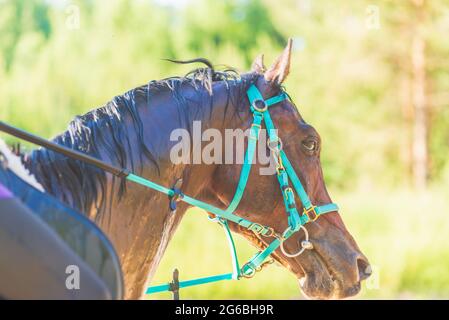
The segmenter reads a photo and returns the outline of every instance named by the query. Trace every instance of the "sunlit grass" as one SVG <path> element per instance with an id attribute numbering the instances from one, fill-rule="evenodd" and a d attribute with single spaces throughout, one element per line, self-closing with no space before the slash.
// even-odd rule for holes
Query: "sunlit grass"
<path id="1" fill-rule="evenodd" d="M 363 285 L 362 293 L 357 298 L 449 298 L 449 221 L 447 216 L 449 203 L 447 190 L 433 190 L 423 193 L 408 191 L 379 191 L 368 190 L 334 195 L 334 199 L 340 205 L 342 216 L 347 226 L 372 264 L 375 272 L 374 276 Z M 198 210 L 191 210 L 186 216 L 170 245 L 155 276 L 153 284 L 169 281 L 172 269 L 176 267 L 180 269 L 180 279 L 187 279 L 231 271 L 230 259 L 225 236 L 219 227 L 208 221 L 204 214 Z M 251 280 L 229 281 L 189 288 L 181 289 L 181 299 L 302 299 L 295 277 L 281 267 L 273 265 L 265 269 Z M 256 251 L 243 239 L 236 235 L 241 262 L 247 259 Z M 150 299 L 170 299 L 170 293 L 146 296 Z"/>

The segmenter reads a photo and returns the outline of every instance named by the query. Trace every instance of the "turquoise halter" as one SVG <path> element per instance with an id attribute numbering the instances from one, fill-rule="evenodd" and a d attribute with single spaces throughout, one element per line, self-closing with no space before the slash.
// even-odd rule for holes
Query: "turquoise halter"
<path id="1" fill-rule="evenodd" d="M 247 149 L 235 194 L 228 208 L 224 210 L 185 195 L 176 190 L 166 188 L 136 175 L 128 174 L 125 179 L 141 184 L 172 197 L 176 196 L 179 200 L 207 211 L 216 217 L 211 219 L 217 222 L 223 226 L 231 249 L 233 272 L 224 274 L 184 281 L 179 281 L 179 288 L 181 288 L 224 280 L 238 280 L 242 278 L 250 278 L 269 261 L 264 261 L 279 247 L 285 256 L 292 257 L 297 256 L 307 249 L 313 249 L 312 245 L 308 240 L 308 233 L 304 225 L 309 222 L 314 221 L 321 215 L 338 210 L 338 206 L 333 203 L 315 207 L 310 200 L 294 169 L 285 153 L 281 148 L 280 141 L 269 113 L 269 107 L 289 98 L 283 93 L 265 100 L 255 85 L 251 85 L 247 92 L 250 104 L 250 109 L 254 118 L 250 130 Z M 276 164 L 276 173 L 288 217 L 288 228 L 281 234 L 276 233 L 272 228 L 252 222 L 238 216 L 233 213 L 241 201 L 248 179 L 261 127 L 262 119 L 268 132 L 268 146 L 274 157 Z M 257 234 L 269 237 L 274 237 L 273 241 L 263 250 L 254 255 L 249 261 L 240 269 L 234 242 L 227 221 L 231 221 Z M 301 229 L 305 232 L 305 240 L 301 243 L 302 247 L 296 254 L 290 254 L 285 251 L 282 243 Z M 147 288 L 146 294 L 167 291 L 171 291 L 171 283 L 161 285 L 151 286 Z M 290 180 L 302 204 L 303 211 L 300 216 L 296 206 L 294 192 L 290 185 Z"/>
<path id="2" fill-rule="evenodd" d="M 251 277 L 270 261 L 265 261 L 278 247 L 286 257 L 294 257 L 300 255 L 304 250 L 314 248 L 309 240 L 307 230 L 304 225 L 309 222 L 316 220 L 320 215 L 338 210 L 338 206 L 332 203 L 320 206 L 314 206 L 308 196 L 285 153 L 281 148 L 280 141 L 270 116 L 268 108 L 288 98 L 286 94 L 282 93 L 265 101 L 256 86 L 252 85 L 247 92 L 251 109 L 254 119 L 250 129 L 248 144 L 236 192 L 230 204 L 226 210 L 221 209 L 183 194 L 176 186 L 170 189 L 131 173 L 122 168 L 118 168 L 93 157 L 46 140 L 6 124 L 0 121 L 0 130 L 32 143 L 36 144 L 75 159 L 86 162 L 114 175 L 163 193 L 170 197 L 170 206 L 176 206 L 176 201 L 181 201 L 205 210 L 216 217 L 212 219 L 223 226 L 231 249 L 233 272 L 229 273 L 173 283 L 147 287 L 146 294 L 167 291 L 176 291 L 180 288 L 224 280 L 237 280 Z M 261 126 L 263 120 L 268 134 L 268 146 L 275 159 L 277 177 L 288 217 L 288 228 L 281 234 L 276 233 L 272 228 L 241 218 L 233 213 L 241 200 L 248 180 Z M 240 269 L 235 246 L 227 221 L 231 221 L 257 234 L 267 237 L 274 237 L 273 241 L 263 250 L 255 255 Z M 301 248 L 297 253 L 291 254 L 286 252 L 283 246 L 284 241 L 300 230 L 301 228 L 305 235 L 305 240 L 301 244 Z M 295 203 L 294 189 L 302 203 L 303 210 L 300 216 Z M 290 180 L 293 187 L 290 187 Z"/>

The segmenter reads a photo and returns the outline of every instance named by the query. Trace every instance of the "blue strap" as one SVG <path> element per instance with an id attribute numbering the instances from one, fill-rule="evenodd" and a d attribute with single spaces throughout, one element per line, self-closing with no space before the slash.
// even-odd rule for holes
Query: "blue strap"
<path id="1" fill-rule="evenodd" d="M 255 271 L 256 271 L 259 266 L 264 262 L 266 258 L 268 258 L 271 254 L 273 252 L 280 246 L 281 242 L 280 240 L 276 238 L 268 245 L 268 247 L 258 253 L 247 262 L 242 268 L 242 274 L 249 275 Z"/>
<path id="2" fill-rule="evenodd" d="M 183 195 L 179 200 L 194 206 L 200 208 L 217 216 L 233 222 L 246 228 L 258 233 L 265 235 L 271 234 L 272 229 L 252 222 L 221 209 L 186 195 Z M 174 192 L 173 190 L 162 186 L 144 178 L 133 174 L 129 174 L 126 179 L 153 189 L 170 196 L 173 196 Z"/>
<path id="3" fill-rule="evenodd" d="M 282 175 L 282 180 L 279 179 L 281 191 L 283 195 L 285 204 L 286 206 L 286 210 L 289 215 L 288 220 L 290 228 L 295 231 L 299 230 L 300 226 L 303 224 L 296 208 L 296 205 L 294 199 L 294 195 L 290 189 L 286 189 L 288 186 L 288 178 L 290 178 L 289 171 L 279 170 L 278 175 Z M 269 135 L 270 142 L 275 142 L 279 141 L 279 137 L 277 135 L 276 130 L 271 118 L 270 114 L 267 109 L 263 114 L 264 118 L 264 122 Z M 303 200 L 308 200 L 307 195 L 299 182 L 303 191 L 307 198 Z M 300 200 L 304 203 L 300 193 L 299 195 Z M 278 153 L 282 154 L 283 151 L 278 149 Z M 282 174 L 286 171 L 286 175 Z"/>
<path id="4" fill-rule="evenodd" d="M 179 288 L 183 288 L 187 287 L 215 282 L 226 280 L 239 280 L 241 276 L 241 271 L 238 260 L 235 244 L 230 230 L 227 221 L 222 219 L 218 219 L 218 221 L 223 227 L 225 231 L 228 241 L 231 254 L 232 263 L 233 267 L 233 272 L 224 274 L 206 277 L 188 280 L 182 281 L 179 282 Z M 163 285 L 149 286 L 146 291 L 146 294 L 153 294 L 153 293 L 169 291 L 170 289 L 170 284 L 161 284 Z"/>
<path id="5" fill-rule="evenodd" d="M 217 275 L 206 277 L 189 280 L 181 281 L 179 281 L 179 288 L 183 288 L 198 285 L 214 282 L 226 280 L 233 280 L 233 273 L 227 273 L 225 274 Z M 147 294 L 152 294 L 154 293 L 170 291 L 170 284 L 163 284 L 161 285 L 151 286 L 147 288 L 146 293 Z"/>
<path id="6" fill-rule="evenodd" d="M 220 223 L 224 228 L 227 237 L 231 255 L 233 269 L 232 278 L 233 280 L 237 280 L 241 277 L 240 270 L 235 244 L 233 239 L 232 234 L 229 228 L 229 226 L 226 220 L 220 219 Z"/>
<path id="7" fill-rule="evenodd" d="M 267 258 L 277 249 L 278 249 L 281 244 L 281 240 L 277 238 L 274 239 L 266 248 L 258 253 L 245 264 L 242 269 L 242 273 L 245 274 L 249 274 L 260 267 L 265 260 Z M 284 241 L 293 235 L 296 231 L 292 230 L 293 229 L 288 229 L 286 233 L 283 236 Z"/>
<path id="8" fill-rule="evenodd" d="M 288 214 L 288 222 L 291 229 L 295 230 L 299 229 L 301 225 L 301 221 L 299 215 L 297 211 L 294 194 L 288 183 L 288 175 L 284 169 L 279 169 L 277 174 L 278 180 L 283 198 L 286 211 Z"/>
<path id="9" fill-rule="evenodd" d="M 265 102 L 268 107 L 272 105 L 276 104 L 283 101 L 284 100 L 288 99 L 288 97 L 284 92 L 278 95 L 273 97 L 266 100 L 265 101 Z"/>
<path id="10" fill-rule="evenodd" d="M 338 205 L 337 205 L 334 203 L 330 203 L 325 205 L 319 206 L 318 205 L 315 209 L 317 215 L 321 215 L 327 213 L 335 211 L 338 211 L 339 209 Z"/>
<path id="11" fill-rule="evenodd" d="M 290 162 L 288 158 L 283 150 L 281 150 L 280 155 L 281 153 L 281 158 L 284 166 L 291 181 L 304 207 L 304 208 L 308 209 L 312 207 L 312 205 L 308 196 L 302 184 Z"/>
<path id="12" fill-rule="evenodd" d="M 251 104 L 256 100 L 260 100 L 264 101 L 263 97 L 260 92 L 255 85 L 251 85 L 247 91 L 247 95 L 250 103 Z"/>
<path id="13" fill-rule="evenodd" d="M 230 204 L 226 210 L 226 212 L 230 213 L 234 212 L 242 198 L 248 180 L 257 143 L 261 126 L 262 117 L 262 113 L 256 112 L 258 113 L 254 113 L 254 119 L 250 129 L 250 133 L 248 141 L 248 147 L 245 156 L 240 175 L 239 181 L 233 198 Z"/>

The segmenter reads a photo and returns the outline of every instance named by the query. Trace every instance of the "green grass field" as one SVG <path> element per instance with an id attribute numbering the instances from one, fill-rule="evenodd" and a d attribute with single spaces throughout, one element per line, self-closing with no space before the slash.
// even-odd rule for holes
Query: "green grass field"
<path id="1" fill-rule="evenodd" d="M 370 261 L 373 266 L 374 274 L 363 286 L 358 298 L 365 299 L 382 298 L 386 299 L 449 298 L 449 222 L 448 218 L 449 198 L 449 190 L 439 189 L 420 194 L 410 191 L 386 191 L 366 190 L 362 192 L 334 193 L 333 198 L 341 207 L 341 214 L 347 226 Z M 231 271 L 230 258 L 224 233 L 219 226 L 209 222 L 204 213 L 199 210 L 190 210 L 175 235 L 163 259 L 153 282 L 155 284 L 170 280 L 172 269 L 176 267 L 180 270 L 180 279 L 187 279 Z M 181 299 L 302 299 L 295 277 L 281 267 L 272 264 L 252 279 L 236 281 L 228 281 L 181 290 Z M 236 236 L 241 262 L 250 257 L 256 251 L 243 238 Z M 147 295 L 147 299 L 171 299 L 170 293 Z"/>

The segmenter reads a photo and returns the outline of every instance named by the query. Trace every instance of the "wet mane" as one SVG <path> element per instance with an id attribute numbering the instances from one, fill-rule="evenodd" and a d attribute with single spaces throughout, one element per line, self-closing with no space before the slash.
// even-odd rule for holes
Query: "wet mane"
<path id="1" fill-rule="evenodd" d="M 200 58 L 187 61 L 171 61 L 177 63 L 204 63 L 206 67 L 197 68 L 182 77 L 171 77 L 156 81 L 151 81 L 147 84 L 130 90 L 122 95 L 118 95 L 101 107 L 93 110 L 84 115 L 75 117 L 68 126 L 67 130 L 53 139 L 57 143 L 99 158 L 103 155 L 116 164 L 137 173 L 141 171 L 144 160 L 150 161 L 159 172 L 157 157 L 147 146 L 143 132 L 143 123 L 137 107 L 142 105 L 151 106 L 150 98 L 156 94 L 165 91 L 170 92 L 177 104 L 179 116 L 184 119 L 187 124 L 191 123 L 189 109 L 190 102 L 186 100 L 182 93 L 181 87 L 187 85 L 193 87 L 197 93 L 199 101 L 204 101 L 203 108 L 207 104 L 211 109 L 213 101 L 212 86 L 215 82 L 222 82 L 226 85 L 227 97 L 224 119 L 229 105 L 234 105 L 237 109 L 245 103 L 246 97 L 245 93 L 250 84 L 257 78 L 257 74 L 248 74 L 242 76 L 230 67 L 220 71 L 215 70 L 208 60 Z M 36 173 L 40 182 L 48 192 L 57 196 L 63 201 L 76 209 L 86 213 L 95 205 L 96 209 L 101 211 L 105 209 L 106 175 L 104 171 L 45 149 L 37 149 L 27 156 L 25 160 L 26 166 Z M 128 116 L 132 120 L 132 125 L 138 141 L 130 141 L 130 136 L 122 121 Z M 114 194 L 121 198 L 127 189 L 123 178 L 119 185 L 118 193 L 111 189 L 111 204 Z M 139 158 L 134 160 L 131 150 L 131 145 L 139 148 Z M 236 93 L 231 95 L 230 90 L 231 85 L 237 88 Z M 113 180 L 113 189 L 116 184 Z"/>

